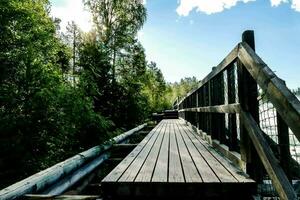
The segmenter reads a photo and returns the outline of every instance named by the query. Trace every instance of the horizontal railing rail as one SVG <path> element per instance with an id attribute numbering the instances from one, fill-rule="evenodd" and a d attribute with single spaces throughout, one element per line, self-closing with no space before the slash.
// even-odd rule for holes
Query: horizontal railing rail
<path id="1" fill-rule="evenodd" d="M 31 194 L 43 191 L 49 186 L 49 190 L 46 190 L 46 194 L 51 195 L 58 195 L 62 193 L 67 189 L 80 180 L 82 176 L 87 175 L 79 168 L 84 167 L 84 171 L 90 172 L 97 167 L 104 161 L 110 157 L 107 152 L 114 144 L 121 143 L 128 139 L 130 136 L 146 127 L 147 125 L 146 123 L 139 126 L 124 133 L 113 138 L 101 145 L 96 146 L 90 149 L 76 155 L 51 167 L 46 169 L 31 176 L 1 190 L 0 191 L 0 200 L 7 200 L 18 199 L 26 194 Z M 65 181 L 62 180 L 69 175 L 72 174 L 72 178 Z M 78 170 L 79 172 L 75 171 Z"/>
<path id="2" fill-rule="evenodd" d="M 274 195 L 278 196 L 282 199 L 297 199 L 297 195 L 291 183 L 293 179 L 299 179 L 298 174 L 292 169 L 299 169 L 300 159 L 300 103 L 296 96 L 289 90 L 285 84 L 262 60 L 255 52 L 254 35 L 253 31 L 244 31 L 242 38 L 242 42 L 238 44 L 218 66 L 214 67 L 212 71 L 199 83 L 198 87 L 191 91 L 183 98 L 173 105 L 178 109 L 179 117 L 185 120 L 214 145 L 219 147 L 223 145 L 227 146 L 229 152 L 225 154 L 230 158 L 240 159 L 241 161 L 234 161 L 254 179 L 261 184 L 270 179 L 275 190 Z M 279 153 L 274 154 L 270 145 L 266 139 L 266 135 L 273 140 L 272 145 L 276 144 Z M 234 153 L 230 152 L 238 152 L 239 156 Z"/>

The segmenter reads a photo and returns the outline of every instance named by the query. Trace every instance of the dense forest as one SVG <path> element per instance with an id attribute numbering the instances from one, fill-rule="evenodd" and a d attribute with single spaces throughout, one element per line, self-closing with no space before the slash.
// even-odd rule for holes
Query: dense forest
<path id="1" fill-rule="evenodd" d="M 67 32 L 61 32 L 60 19 L 55 19 L 50 16 L 51 4 L 46 0 L 10 0 L 0 2 L 0 153 L 0 187 L 4 186 L 54 164 L 72 155 L 90 147 L 101 143 L 111 137 L 135 126 L 147 120 L 152 113 L 171 108 L 172 103 L 178 96 L 182 96 L 197 84 L 196 78 L 186 78 L 177 83 L 166 83 L 162 73 L 155 63 L 146 60 L 145 50 L 137 38 L 137 33 L 145 23 L 147 14 L 144 6 L 140 0 L 84 0 L 85 5 L 93 15 L 94 29 L 87 33 L 82 32 L 74 22 L 70 22 L 67 28 Z"/>

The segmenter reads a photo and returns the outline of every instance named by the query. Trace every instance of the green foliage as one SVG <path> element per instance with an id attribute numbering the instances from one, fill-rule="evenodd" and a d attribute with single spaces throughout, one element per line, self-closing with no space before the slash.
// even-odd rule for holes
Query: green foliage
<path id="1" fill-rule="evenodd" d="M 69 66 L 70 51 L 66 45 L 62 43 L 55 33 L 56 25 L 48 15 L 49 6 L 47 0 L 38 0 L 34 1 L 28 0 L 12 0 L 8 1 L 0 1 L 0 127 L 0 147 L 1 151 L 0 164 L 1 171 L 6 172 L 0 174 L 1 180 L 18 179 L 55 163 L 81 150 L 102 142 L 107 136 L 106 134 L 112 123 L 94 111 L 94 106 L 91 99 L 83 95 L 81 90 L 75 90 L 69 83 L 64 81 L 62 72 Z M 14 175 L 8 173 L 10 170 Z"/>
<path id="2" fill-rule="evenodd" d="M 198 87 L 199 82 L 196 77 L 186 77 L 182 79 L 178 82 L 168 84 L 168 95 L 167 93 L 168 101 L 170 102 L 171 106 L 178 97 L 179 99 L 183 97 L 189 92 L 194 89 Z"/>
<path id="3" fill-rule="evenodd" d="M 143 25 L 146 19 L 146 10 L 141 0 L 83 0 L 88 7 L 92 13 L 94 22 L 96 26 L 97 35 L 100 40 L 108 49 L 112 63 L 112 68 L 111 70 L 113 78 L 114 82 L 116 78 L 116 63 L 118 59 L 122 59 L 122 52 L 135 43 L 135 39 L 138 31 Z"/>
<path id="4" fill-rule="evenodd" d="M 154 63 L 147 64 L 145 52 L 142 46 L 137 40 L 136 34 L 146 20 L 146 11 L 141 0 L 89 0 L 85 2 L 92 12 L 97 29 L 85 34 L 81 32 L 75 23 L 69 24 L 67 34 L 58 35 L 59 25 L 60 20 L 49 18 L 49 4 L 47 0 L 6 0 L 0 2 L 0 150 L 0 180 L 6 180 L 10 183 L 56 163 L 83 150 L 103 142 L 107 139 L 139 124 L 146 120 L 152 112 L 156 112 L 171 108 L 172 102 L 168 96 L 177 95 L 173 86 L 166 84 L 162 73 Z M 0 181 L 0 184 L 9 184 Z"/>
<path id="5" fill-rule="evenodd" d="M 106 46 L 112 50 L 118 50 L 123 48 L 127 44 L 134 40 L 138 30 L 142 27 L 146 19 L 146 10 L 141 0 L 84 0 L 85 4 L 89 7 L 93 16 L 94 22 L 97 28 L 97 32 L 102 41 Z"/>
<path id="6" fill-rule="evenodd" d="M 171 107 L 170 101 L 169 103 L 167 99 L 168 88 L 161 71 L 158 67 L 157 69 L 156 63 L 152 62 L 149 62 L 145 78 L 145 84 L 143 90 L 144 94 L 147 96 L 149 103 L 149 108 L 151 112 L 160 112 L 166 109 L 170 109 Z"/>

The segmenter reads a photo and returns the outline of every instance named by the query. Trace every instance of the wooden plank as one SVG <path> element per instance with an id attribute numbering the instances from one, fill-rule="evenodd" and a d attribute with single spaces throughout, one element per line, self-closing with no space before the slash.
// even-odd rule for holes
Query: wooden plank
<path id="1" fill-rule="evenodd" d="M 135 179 L 139 171 L 149 154 L 149 153 L 158 137 L 163 126 L 161 126 L 159 130 L 158 128 L 154 133 L 154 134 L 138 155 L 136 156 L 134 160 L 125 171 L 122 175 L 118 181 L 121 182 L 133 182 Z"/>
<path id="2" fill-rule="evenodd" d="M 250 137 L 263 164 L 273 183 L 273 184 L 281 199 L 290 199 L 297 200 L 297 195 L 281 167 L 280 166 L 278 160 L 277 160 L 265 139 L 261 130 L 253 118 L 250 113 L 242 111 L 241 114 L 241 118 L 245 127 L 247 130 Z"/>
<path id="3" fill-rule="evenodd" d="M 161 149 L 151 156 L 156 148 L 153 147 L 160 143 L 158 137 L 145 161 L 134 182 L 119 181 L 113 182 L 102 182 L 104 198 L 121 199 L 129 199 L 133 197 L 137 199 L 158 199 L 171 198 L 180 199 L 193 198 L 222 199 L 227 198 L 229 199 L 236 193 L 237 189 L 242 196 L 234 195 L 238 199 L 245 199 L 241 196 L 249 197 L 254 191 L 255 184 L 252 182 L 243 183 L 241 184 L 237 182 L 221 183 L 209 165 L 205 166 L 201 165 L 203 169 L 207 168 L 211 170 L 210 174 L 207 174 L 206 178 L 208 179 L 211 174 L 217 179 L 212 181 L 203 182 L 197 168 L 196 164 L 198 157 L 202 158 L 202 162 L 207 163 L 196 147 L 188 136 L 188 131 L 185 130 L 185 126 L 181 120 L 165 120 L 161 121 L 166 124 L 165 132 L 160 132 L 165 135 L 161 140 Z M 157 156 L 156 165 L 155 165 L 151 182 L 147 181 L 139 181 L 138 178 L 142 172 L 143 168 L 147 166 L 147 160 L 153 157 L 154 159 L 156 154 Z M 172 171 L 172 163 L 177 166 L 179 165 L 180 172 L 179 177 L 185 174 L 186 180 L 176 177 L 172 180 L 170 171 Z M 176 155 L 176 147 L 181 160 L 178 164 L 178 155 Z M 171 156 L 175 156 L 174 163 L 172 160 Z M 174 150 L 174 155 L 170 152 Z M 181 129 L 177 129 L 179 125 Z M 197 141 L 200 146 L 201 144 Z"/>
<path id="4" fill-rule="evenodd" d="M 181 133 L 183 128 L 184 127 L 179 125 L 181 124 L 176 123 L 177 129 L 175 129 L 175 133 L 179 151 L 180 156 L 185 179 L 186 182 L 202 182 L 202 180 L 194 163 L 183 139 L 181 135 Z"/>
<path id="5" fill-rule="evenodd" d="M 154 129 L 149 132 L 149 133 L 125 159 L 113 170 L 101 181 L 108 182 L 114 182 L 118 180 L 123 173 L 133 161 L 135 158 L 141 151 L 147 143 L 153 136 L 156 132 L 163 124 L 161 121 Z"/>
<path id="6" fill-rule="evenodd" d="M 199 173 L 204 183 L 205 182 L 216 183 L 220 182 L 220 181 L 202 156 L 198 151 L 195 146 L 195 145 L 188 136 L 188 134 L 192 134 L 188 132 L 185 127 L 183 127 L 183 132 L 181 133 L 184 140 L 190 153 L 192 158 Z M 184 126 L 184 125 L 182 123 L 179 125 Z"/>
<path id="7" fill-rule="evenodd" d="M 207 142 L 201 139 L 193 129 L 190 125 L 186 128 L 189 130 L 190 134 L 193 134 L 197 139 L 212 155 L 214 157 L 228 170 L 231 175 L 235 177 L 235 179 L 239 182 L 245 183 L 248 182 L 252 183 L 256 182 L 254 181 L 250 178 L 249 179 L 249 175 L 245 174 L 243 171 L 236 167 L 234 165 L 230 160 L 220 155 L 220 153 L 215 150 L 211 145 L 207 144 Z"/>
<path id="8" fill-rule="evenodd" d="M 160 131 L 157 139 L 145 162 L 142 167 L 135 180 L 135 182 L 151 182 L 152 175 L 154 170 L 157 158 L 160 150 L 167 126 L 165 125 Z M 166 123 L 164 122 L 163 122 L 164 124 Z"/>
<path id="9" fill-rule="evenodd" d="M 169 159 L 169 182 L 185 182 L 183 172 L 179 155 L 179 152 L 176 140 L 175 132 L 174 128 L 177 128 L 176 123 L 176 121 L 172 121 L 171 123 L 170 132 L 170 140 Z"/>
<path id="10" fill-rule="evenodd" d="M 199 107 L 193 108 L 188 108 L 179 110 L 178 112 L 182 112 L 186 111 L 193 112 L 197 112 L 214 113 L 239 113 L 240 111 L 240 105 L 239 103 L 235 103 L 233 104 L 222 105 L 214 106 Z"/>
<path id="11" fill-rule="evenodd" d="M 61 195 L 57 196 L 53 195 L 49 195 L 31 194 L 27 194 L 26 196 L 25 194 L 25 199 L 32 200 L 38 199 L 53 200 L 93 200 L 100 199 L 100 196 L 98 195 Z"/>
<path id="12" fill-rule="evenodd" d="M 157 159 L 156 164 L 153 175 L 151 182 L 167 182 L 168 180 L 168 161 L 169 141 L 170 133 L 168 120 L 163 120 L 162 122 L 166 124 L 166 128 L 165 133 L 160 151 Z"/>
<path id="13" fill-rule="evenodd" d="M 212 155 L 207 149 L 205 144 L 200 142 L 201 140 L 198 135 L 193 134 L 193 130 L 189 129 L 187 129 L 190 133 L 188 135 L 190 139 L 194 144 L 198 150 L 199 152 L 206 161 L 210 167 L 214 172 L 221 182 L 230 182 L 234 183 L 235 182 L 239 182 L 231 175 L 233 174 L 229 173 L 227 169 L 216 159 Z"/>
<path id="14" fill-rule="evenodd" d="M 239 58 L 252 76 L 267 95 L 268 97 L 282 117 L 285 122 L 291 129 L 297 138 L 300 141 L 300 103 L 296 96 L 288 89 L 284 82 L 276 76 L 276 75 L 262 60 L 246 43 L 240 43 Z"/>

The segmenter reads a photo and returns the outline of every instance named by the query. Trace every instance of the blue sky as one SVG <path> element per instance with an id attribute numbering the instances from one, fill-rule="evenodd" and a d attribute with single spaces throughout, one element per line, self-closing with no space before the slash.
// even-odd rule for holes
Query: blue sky
<path id="1" fill-rule="evenodd" d="M 260 56 L 276 73 L 281 78 L 286 80 L 288 87 L 293 88 L 300 87 L 300 67 L 299 63 L 300 51 L 300 0 L 202 0 L 147 0 L 145 4 L 148 11 L 148 18 L 143 28 L 139 34 L 139 38 L 145 48 L 148 61 L 155 61 L 163 73 L 168 82 L 178 81 L 184 77 L 195 76 L 199 79 L 203 78 L 210 72 L 211 68 L 219 63 L 234 47 L 241 39 L 241 35 L 244 30 L 250 29 L 255 31 L 256 43 L 256 51 Z M 87 12 L 78 12 L 83 9 L 80 0 L 51 0 L 53 7 L 53 15 L 62 18 L 63 22 L 74 19 L 84 30 L 89 30 L 89 16 Z"/>

